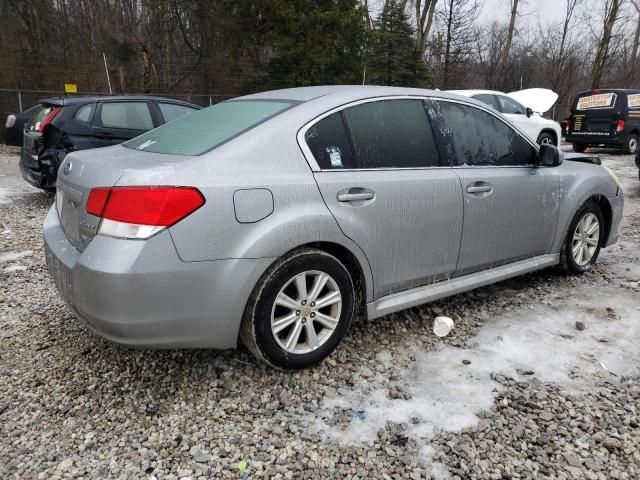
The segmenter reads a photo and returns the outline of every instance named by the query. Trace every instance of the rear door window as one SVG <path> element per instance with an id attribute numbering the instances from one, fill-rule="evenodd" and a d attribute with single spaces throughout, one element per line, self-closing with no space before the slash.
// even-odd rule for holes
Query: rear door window
<path id="1" fill-rule="evenodd" d="M 450 140 L 454 154 L 454 164 L 473 166 L 519 166 L 535 164 L 537 152 L 534 147 L 512 128 L 507 125 L 494 116 L 480 109 L 466 105 L 450 102 L 440 101 L 440 110 L 450 133 Z"/>
<path id="2" fill-rule="evenodd" d="M 499 111 L 499 106 L 497 101 L 495 95 L 491 94 L 479 94 L 471 97 L 482 102 L 494 108 Z"/>
<path id="3" fill-rule="evenodd" d="M 164 118 L 165 123 L 167 123 L 182 117 L 198 110 L 196 109 L 182 105 L 167 103 L 158 103 L 158 106 Z"/>
<path id="4" fill-rule="evenodd" d="M 414 168 L 439 166 L 439 158 L 435 141 L 423 102 L 418 99 L 400 99 L 375 101 L 347 108 L 343 111 L 352 142 L 358 168 Z"/>
<path id="5" fill-rule="evenodd" d="M 592 94 L 588 93 L 580 96 L 576 99 L 576 104 L 574 110 L 582 111 L 600 109 L 607 109 L 612 108 L 616 105 L 617 95 L 611 91 L 607 93 Z"/>
<path id="6" fill-rule="evenodd" d="M 115 102 L 111 103 L 103 103 L 100 112 L 100 118 L 101 126 L 105 128 L 127 129 L 147 131 L 153 129 L 154 127 L 148 104 L 145 102 Z"/>
<path id="7" fill-rule="evenodd" d="M 525 109 L 521 104 L 514 100 L 506 96 L 502 95 L 497 96 L 499 106 L 498 110 L 502 113 L 507 114 L 518 114 L 525 115 Z"/>
<path id="8" fill-rule="evenodd" d="M 305 134 L 305 140 L 315 159 L 321 169 L 332 169 L 355 168 L 356 166 L 344 121 L 341 111 L 327 116 L 310 127 Z"/>

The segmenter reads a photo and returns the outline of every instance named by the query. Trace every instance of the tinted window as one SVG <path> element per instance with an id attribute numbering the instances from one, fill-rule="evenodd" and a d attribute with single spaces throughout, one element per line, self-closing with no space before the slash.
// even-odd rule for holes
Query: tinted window
<path id="1" fill-rule="evenodd" d="M 351 136 L 357 163 L 359 168 L 404 168 L 438 166 L 438 157 L 435 142 L 423 103 L 419 100 L 387 100 L 367 103 L 345 109 L 344 113 Z"/>
<path id="2" fill-rule="evenodd" d="M 27 131 L 39 131 L 41 124 L 51 112 L 54 108 L 51 106 L 40 105 L 38 111 L 36 111 L 26 124 Z"/>
<path id="3" fill-rule="evenodd" d="M 482 102 L 496 109 L 496 110 L 500 110 L 495 96 L 491 94 L 477 94 L 479 95 L 474 95 L 473 98 Z"/>
<path id="4" fill-rule="evenodd" d="M 195 109 L 181 105 L 165 103 L 159 103 L 158 105 L 164 118 L 166 123 L 175 120 L 195 111 Z"/>
<path id="5" fill-rule="evenodd" d="M 525 110 L 523 106 L 514 100 L 508 97 L 502 95 L 498 95 L 499 109 L 500 113 L 511 114 L 520 114 L 525 115 Z"/>
<path id="6" fill-rule="evenodd" d="M 513 129 L 492 115 L 477 108 L 449 102 L 440 102 L 441 111 L 449 129 L 456 163 L 462 165 L 493 165 L 497 166 L 514 165 L 530 165 L 535 163 L 535 148 L 530 144 Z"/>
<path id="7" fill-rule="evenodd" d="M 297 102 L 282 100 L 233 100 L 220 103 L 210 107 L 192 113 L 137 137 L 123 144 L 126 147 L 153 152 L 180 155 L 200 155 L 239 135 L 296 104 Z"/>
<path id="8" fill-rule="evenodd" d="M 115 103 L 103 103 L 101 111 L 100 118 L 103 127 L 110 128 L 130 129 L 139 130 L 150 130 L 154 128 L 150 112 L 147 104 L 143 102 L 117 102 Z"/>
<path id="9" fill-rule="evenodd" d="M 87 124 L 90 123 L 92 117 L 95 104 L 88 104 L 79 108 L 76 112 L 74 116 L 75 120 L 79 122 Z"/>
<path id="10" fill-rule="evenodd" d="M 308 129 L 305 135 L 305 139 L 313 155 L 321 169 L 330 169 L 355 168 L 353 156 L 342 115 L 338 112 L 328 116 L 318 122 Z"/>

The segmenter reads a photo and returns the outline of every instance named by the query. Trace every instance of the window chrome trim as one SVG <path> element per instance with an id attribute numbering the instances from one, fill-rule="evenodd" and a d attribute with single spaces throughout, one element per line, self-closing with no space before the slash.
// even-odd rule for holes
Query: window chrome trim
<path id="1" fill-rule="evenodd" d="M 305 135 L 310 128 L 323 119 L 335 113 L 354 106 L 377 101 L 405 99 L 428 101 L 444 101 L 460 104 L 481 110 L 491 115 L 513 130 L 526 141 L 539 153 L 539 146 L 534 142 L 516 126 L 511 124 L 490 106 L 480 105 L 462 100 L 436 96 L 410 95 L 390 95 L 384 96 L 372 97 L 349 102 L 331 109 L 315 117 L 300 128 L 297 134 L 297 142 L 308 164 L 313 172 L 352 172 L 402 170 L 424 170 L 460 168 L 530 168 L 539 166 L 534 164 L 497 166 L 491 165 L 460 165 L 448 166 L 444 165 L 427 167 L 400 167 L 337 169 L 321 169 L 306 142 Z"/>

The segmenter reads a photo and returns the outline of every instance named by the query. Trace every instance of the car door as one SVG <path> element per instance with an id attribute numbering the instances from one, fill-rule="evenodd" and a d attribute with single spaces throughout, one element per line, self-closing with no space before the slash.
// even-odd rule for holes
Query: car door
<path id="1" fill-rule="evenodd" d="M 327 115 L 305 130 L 304 141 L 318 166 L 314 174 L 324 201 L 346 236 L 358 244 L 368 258 L 374 279 L 374 298 L 448 277 L 455 271 L 462 229 L 462 198 L 459 180 L 451 168 L 440 165 L 439 155 L 423 101 L 416 98 L 372 99 Z"/>
<path id="2" fill-rule="evenodd" d="M 464 202 L 464 219 L 462 239 L 456 274 L 460 275 L 550 252 L 555 233 L 558 214 L 560 181 L 550 168 L 537 166 L 537 147 L 496 115 L 485 109 L 458 102 L 441 100 L 435 102 L 437 115 L 443 123 L 437 131 L 444 135 L 442 141 L 451 146 L 447 149 L 455 171 L 460 177 Z"/>
<path id="3" fill-rule="evenodd" d="M 118 101 L 116 102 L 99 102 L 97 111 L 94 117 L 94 121 L 92 137 L 92 144 L 96 147 L 100 147 L 118 144 L 142 134 L 155 127 L 149 107 L 148 103 L 144 101 Z"/>

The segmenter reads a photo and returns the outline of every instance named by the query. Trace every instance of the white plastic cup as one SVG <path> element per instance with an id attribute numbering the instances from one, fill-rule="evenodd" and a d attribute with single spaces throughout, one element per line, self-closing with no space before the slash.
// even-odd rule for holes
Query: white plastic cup
<path id="1" fill-rule="evenodd" d="M 454 323 L 452 319 L 448 317 L 443 316 L 439 316 L 434 319 L 433 331 L 435 335 L 441 338 L 447 336 L 454 327 Z"/>

